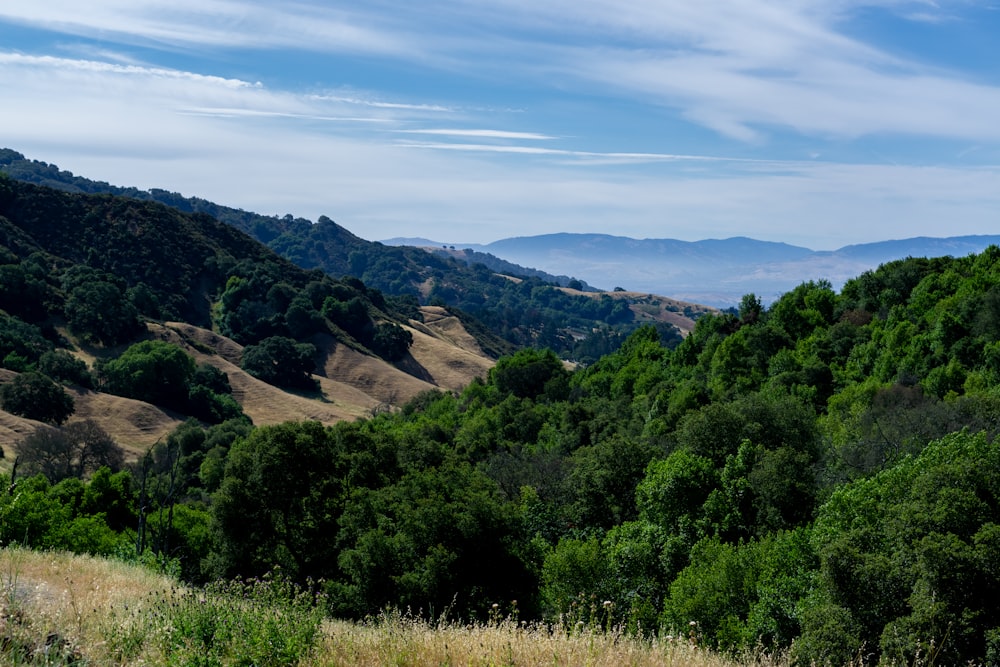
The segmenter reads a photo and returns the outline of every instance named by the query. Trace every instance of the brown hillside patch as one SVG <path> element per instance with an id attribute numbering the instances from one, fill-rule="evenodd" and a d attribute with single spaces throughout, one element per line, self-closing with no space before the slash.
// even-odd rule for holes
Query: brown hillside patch
<path id="1" fill-rule="evenodd" d="M 420 308 L 423 318 L 423 322 L 410 321 L 412 327 L 434 336 L 472 354 L 484 357 L 486 356 L 477 341 L 464 327 L 461 321 L 443 307 L 437 306 L 425 306 Z"/>
<path id="2" fill-rule="evenodd" d="M 475 352 L 463 346 L 473 347 L 478 350 L 479 346 L 454 317 L 449 316 L 443 330 L 439 332 L 431 328 L 416 328 L 420 323 L 413 322 L 413 342 L 408 356 L 396 365 L 409 374 L 425 378 L 433 384 L 443 389 L 458 391 L 464 388 L 475 378 L 484 378 L 495 363 L 480 351 Z M 454 340 L 462 341 L 466 336 L 468 340 L 459 345 Z"/>
<path id="3" fill-rule="evenodd" d="M 242 370 L 238 365 L 243 348 L 236 342 L 217 333 L 184 323 L 169 323 L 158 333 L 162 338 L 184 346 L 199 364 L 207 363 L 226 373 L 233 391 L 233 397 L 243 408 L 255 425 L 266 425 L 292 421 L 318 421 L 329 424 L 366 415 L 379 401 L 348 384 L 314 376 L 320 383 L 320 392 L 313 394 L 301 394 L 291 393 L 257 379 Z"/>
<path id="4" fill-rule="evenodd" d="M 236 342 L 209 330 L 178 322 L 148 325 L 150 337 L 182 346 L 200 364 L 210 364 L 227 374 L 235 399 L 255 425 L 266 425 L 292 421 L 318 421 L 326 425 L 368 416 L 382 404 L 401 405 L 424 391 L 437 388 L 456 391 L 466 387 L 476 377 L 485 377 L 493 362 L 483 355 L 474 338 L 466 332 L 459 321 L 441 308 L 428 308 L 425 313 L 426 323 L 413 323 L 414 342 L 409 355 L 395 366 L 339 343 L 331 336 L 318 336 L 314 341 L 319 351 L 320 375 L 314 376 L 320 386 L 316 393 L 293 393 L 258 380 L 241 369 L 239 363 L 243 348 Z M 70 421 L 92 419 L 99 423 L 134 459 L 180 425 L 185 418 L 144 402 L 80 388 L 66 388 L 75 401 L 75 412 Z M 0 411 L 0 444 L 8 455 L 16 453 L 15 444 L 43 424 Z M 10 381 L 17 374 L 0 368 L 0 383 Z"/>
<path id="5" fill-rule="evenodd" d="M 66 388 L 73 397 L 76 409 L 70 421 L 93 419 L 120 445 L 126 450 L 128 456 L 137 458 L 159 440 L 172 431 L 184 421 L 184 417 L 173 413 L 169 413 L 151 404 L 136 400 L 84 389 Z"/>
<path id="6" fill-rule="evenodd" d="M 374 399 L 378 403 L 401 405 L 420 393 L 435 387 L 430 376 L 425 379 L 418 378 L 377 358 L 369 356 L 343 345 L 335 345 L 326 350 L 322 362 L 322 375 L 338 384 L 348 386 Z"/>

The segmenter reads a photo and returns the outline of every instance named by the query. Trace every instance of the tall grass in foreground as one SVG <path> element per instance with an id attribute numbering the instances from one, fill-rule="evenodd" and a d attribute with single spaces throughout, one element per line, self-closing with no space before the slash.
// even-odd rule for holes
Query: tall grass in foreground
<path id="1" fill-rule="evenodd" d="M 733 667 L 737 666 L 784 667 L 788 660 L 771 658 L 762 654 L 746 656 L 741 660 L 728 659 L 699 647 L 685 638 L 642 639 L 594 626 L 580 626 L 571 631 L 553 630 L 550 626 L 539 624 L 523 624 L 511 618 L 481 624 L 435 623 L 396 613 L 387 613 L 366 623 L 356 624 L 336 621 L 328 623 L 316 664 L 322 666 L 375 665 L 422 666 L 533 666 L 538 665 L 608 667 L 633 666 L 668 667 Z"/>
<path id="2" fill-rule="evenodd" d="M 732 661 L 698 647 L 686 638 L 640 639 L 594 625 L 578 624 L 567 630 L 519 622 L 514 615 L 473 624 L 442 620 L 432 622 L 409 615 L 389 612 L 363 623 L 323 620 L 321 601 L 277 577 L 250 581 L 221 583 L 202 589 L 185 589 L 169 578 L 132 565 L 92 557 L 8 548 L 0 550 L 0 665 L 255 665 L 263 667 L 290 665 L 344 666 L 541 665 L 734 667 L 740 665 L 784 667 L 788 661 L 759 654 Z"/>

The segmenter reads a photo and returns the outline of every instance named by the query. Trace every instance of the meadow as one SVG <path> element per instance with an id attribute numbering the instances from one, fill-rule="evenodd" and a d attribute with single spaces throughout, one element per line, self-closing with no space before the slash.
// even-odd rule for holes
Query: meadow
<path id="1" fill-rule="evenodd" d="M 782 667 L 788 660 L 759 653 L 731 659 L 698 646 L 695 627 L 685 635 L 643 639 L 599 623 L 578 621 L 562 627 L 519 621 L 515 612 L 495 613 L 487 622 L 465 623 L 444 617 L 428 620 L 415 613 L 388 611 L 359 623 L 326 619 L 312 595 L 276 577 L 190 588 L 140 565 L 83 555 L 8 547 L 0 551 L 0 665 L 316 665 L 320 666 L 539 665 L 734 667 L 739 666 Z"/>

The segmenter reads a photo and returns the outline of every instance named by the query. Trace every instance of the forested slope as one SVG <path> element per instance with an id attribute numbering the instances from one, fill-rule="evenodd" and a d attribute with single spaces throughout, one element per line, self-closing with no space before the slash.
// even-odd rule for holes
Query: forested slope
<path id="1" fill-rule="evenodd" d="M 550 351 L 525 350 L 499 360 L 486 377 L 461 391 L 422 393 L 397 413 L 374 411 L 371 418 L 328 426 L 302 420 L 256 428 L 231 420 L 215 426 L 186 422 L 132 472 L 99 471 L 83 483 L 70 472 L 20 480 L 16 492 L 0 496 L 1 540 L 105 553 L 134 552 L 137 542 L 193 580 L 262 574 L 276 567 L 299 581 L 320 582 L 334 615 L 359 618 L 391 605 L 432 615 L 487 618 L 497 611 L 565 623 L 602 618 L 637 632 L 683 633 L 722 650 L 789 648 L 799 664 L 998 662 L 1000 656 L 1000 443 L 1000 247 L 970 257 L 898 260 L 849 281 L 838 294 L 824 282 L 803 283 L 767 308 L 749 294 L 736 314 L 706 314 L 683 342 L 670 350 L 652 327 L 640 329 L 617 351 L 573 373 Z"/>

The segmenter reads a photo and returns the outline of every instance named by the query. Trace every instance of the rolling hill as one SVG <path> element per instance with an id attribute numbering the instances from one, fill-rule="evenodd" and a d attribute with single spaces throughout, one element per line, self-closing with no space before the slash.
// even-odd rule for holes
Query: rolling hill
<path id="1" fill-rule="evenodd" d="M 428 390 L 457 390 L 487 373 L 494 361 L 458 319 L 443 307 L 398 308 L 357 281 L 343 282 L 300 268 L 243 233 L 204 214 L 183 213 L 161 204 L 112 195 L 77 194 L 0 178 L 0 307 L 7 313 L 1 346 L 6 356 L 0 383 L 12 382 L 20 370 L 30 370 L 45 350 L 65 350 L 95 369 L 119 356 L 127 346 L 142 340 L 166 342 L 181 347 L 197 364 L 215 367 L 227 376 L 232 396 L 255 425 L 295 420 L 315 420 L 326 423 L 352 419 L 399 405 Z M 72 419 L 93 419 L 132 454 L 139 454 L 189 416 L 175 406 L 157 405 L 104 391 L 100 380 L 93 388 L 74 384 L 67 387 L 76 407 Z M 267 338 L 266 334 L 293 336 L 313 346 L 315 392 L 294 391 L 265 382 L 240 367 L 245 348 Z M 0 411 L 0 439 L 7 448 L 42 425 L 38 422 Z M 95 340 L 112 317 L 118 306 L 133 308 L 135 323 L 113 340 Z M 408 341 L 405 351 L 379 355 L 377 332 L 403 330 Z M 73 310 L 79 299 L 97 294 L 106 299 L 85 318 Z M 336 320 L 341 310 L 353 312 L 354 320 Z"/>

